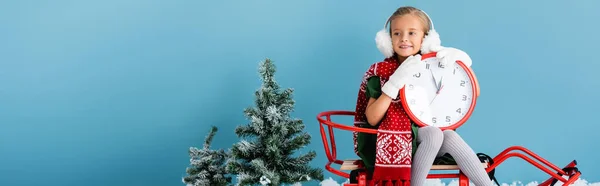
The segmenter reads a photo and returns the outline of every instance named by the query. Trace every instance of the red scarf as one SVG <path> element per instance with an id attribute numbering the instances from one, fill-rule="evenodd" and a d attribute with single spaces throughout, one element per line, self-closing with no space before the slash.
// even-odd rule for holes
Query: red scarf
<path id="1" fill-rule="evenodd" d="M 379 181 L 392 180 L 396 181 L 400 180 L 405 181 L 404 185 L 410 185 L 409 182 L 411 175 L 411 164 L 412 140 L 411 125 L 409 117 L 402 106 L 399 99 L 394 99 L 390 105 L 385 116 L 381 121 L 378 130 L 377 138 L 376 159 L 373 177 L 374 184 Z M 391 75 L 401 65 L 394 58 L 388 58 L 383 61 L 373 64 L 364 75 L 358 95 L 354 121 L 354 125 L 358 127 L 361 124 L 367 124 L 365 112 L 369 99 L 365 93 L 368 79 L 373 76 L 378 76 L 382 87 L 385 84 Z M 358 154 L 357 145 L 357 138 L 358 132 L 353 132 L 355 152 Z"/>

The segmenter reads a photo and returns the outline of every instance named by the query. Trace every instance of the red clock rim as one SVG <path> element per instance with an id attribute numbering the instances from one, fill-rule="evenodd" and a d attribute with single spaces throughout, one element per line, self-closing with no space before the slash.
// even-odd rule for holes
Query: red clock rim
<path id="1" fill-rule="evenodd" d="M 474 96 L 471 103 L 470 108 L 462 119 L 455 123 L 445 127 L 438 127 L 442 130 L 446 130 L 449 129 L 454 130 L 463 125 L 470 117 L 475 108 L 476 104 L 477 94 L 477 85 L 475 82 L 475 77 L 471 71 L 461 61 L 457 61 L 457 64 L 463 68 L 471 80 L 470 85 L 471 83 L 473 95 Z M 403 107 L 408 116 L 420 127 L 429 126 L 417 118 L 415 114 L 413 113 L 405 100 L 405 91 L 404 86 L 400 91 L 400 100 Z M 436 57 L 437 52 L 430 52 L 432 53 L 423 54 L 421 61 L 432 57 Z"/>

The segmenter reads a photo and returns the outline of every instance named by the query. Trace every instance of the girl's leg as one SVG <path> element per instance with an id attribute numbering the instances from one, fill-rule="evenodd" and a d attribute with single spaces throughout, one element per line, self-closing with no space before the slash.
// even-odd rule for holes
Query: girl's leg
<path id="1" fill-rule="evenodd" d="M 427 176 L 430 170 L 434 160 L 443 142 L 443 134 L 441 130 L 437 127 L 427 126 L 418 129 L 417 141 L 419 145 L 412 160 L 411 177 L 411 186 L 423 186 Z"/>
<path id="2" fill-rule="evenodd" d="M 443 143 L 438 154 L 441 155 L 448 153 L 454 158 L 457 163 L 459 167 L 464 173 L 475 185 L 480 186 L 493 186 L 492 182 L 484 168 L 483 168 L 479 159 L 476 154 L 471 148 L 455 131 L 451 130 L 443 130 L 444 138 Z"/>

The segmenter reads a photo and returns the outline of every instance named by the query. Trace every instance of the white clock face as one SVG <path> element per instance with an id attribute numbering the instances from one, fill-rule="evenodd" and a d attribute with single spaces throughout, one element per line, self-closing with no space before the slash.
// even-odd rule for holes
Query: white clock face
<path id="1" fill-rule="evenodd" d="M 456 63 L 449 63 L 444 66 L 440 65 L 439 58 L 431 57 L 422 61 L 426 64 L 423 69 L 416 73 L 404 88 L 404 96 L 408 105 L 408 109 L 421 123 L 426 125 L 440 127 L 447 127 L 456 124 L 464 118 L 469 116 L 466 114 L 471 110 L 474 105 L 474 98 L 475 90 L 471 79 L 465 69 Z"/>

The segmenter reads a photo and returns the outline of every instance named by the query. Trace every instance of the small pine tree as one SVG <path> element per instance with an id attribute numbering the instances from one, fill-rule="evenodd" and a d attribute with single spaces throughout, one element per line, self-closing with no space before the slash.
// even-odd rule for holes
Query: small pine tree
<path id="1" fill-rule="evenodd" d="M 201 150 L 195 147 L 189 147 L 190 161 L 191 166 L 185 169 L 187 174 L 183 179 L 183 182 L 188 186 L 216 186 L 227 185 L 231 183 L 232 178 L 227 176 L 226 166 L 226 162 L 230 155 L 222 149 L 216 150 L 211 150 L 210 147 L 213 138 L 218 129 L 214 126 L 212 126 L 210 132 L 205 140 L 204 146 Z"/>
<path id="2" fill-rule="evenodd" d="M 251 185 L 255 184 L 272 185 L 291 184 L 303 182 L 312 179 L 323 181 L 323 173 L 321 169 L 311 168 L 307 164 L 317 156 L 313 150 L 295 157 L 291 157 L 295 151 L 310 143 L 311 136 L 303 130 L 305 126 L 300 119 L 291 118 L 289 115 L 293 110 L 295 102 L 292 98 L 293 89 L 289 88 L 281 92 L 278 85 L 274 79 L 275 67 L 271 60 L 268 58 L 259 65 L 259 71 L 262 81 L 262 86 L 255 93 L 255 107 L 249 107 L 244 110 L 244 114 L 250 122 L 248 125 L 238 126 L 234 132 L 241 138 L 249 137 L 249 141 L 244 139 L 232 146 L 230 162 L 227 163 L 227 170 L 234 174 L 238 174 L 238 184 L 243 185 Z"/>

